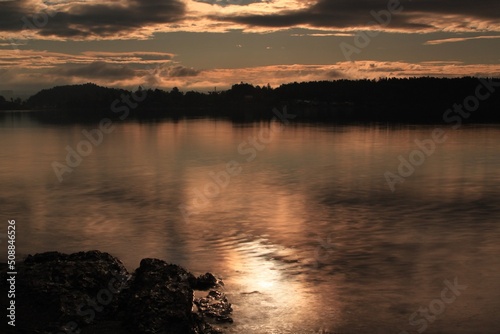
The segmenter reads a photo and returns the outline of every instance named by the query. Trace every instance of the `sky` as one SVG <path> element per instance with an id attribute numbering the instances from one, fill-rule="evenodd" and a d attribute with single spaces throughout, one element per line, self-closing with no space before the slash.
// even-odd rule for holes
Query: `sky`
<path id="1" fill-rule="evenodd" d="M 242 82 L 275 87 L 283 83 L 322 80 L 428 76 L 448 77 L 465 76 L 500 77 L 500 1 L 496 0 L 107 0 L 0 0 L 0 92 L 10 90 L 20 94 L 31 94 L 41 89 L 61 85 L 92 82 L 103 86 L 133 89 L 138 87 L 206 91 L 227 89 L 233 84 Z"/>

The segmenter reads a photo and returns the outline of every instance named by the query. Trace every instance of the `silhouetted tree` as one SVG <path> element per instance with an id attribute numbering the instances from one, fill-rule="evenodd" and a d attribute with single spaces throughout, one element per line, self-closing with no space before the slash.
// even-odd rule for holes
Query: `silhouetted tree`
<path id="1" fill-rule="evenodd" d="M 191 91 L 184 94 L 175 86 L 169 92 L 159 89 L 145 91 L 147 98 L 131 111 L 131 117 L 155 118 L 163 117 L 201 116 L 206 115 L 228 117 L 235 120 L 253 120 L 273 117 L 272 108 L 286 105 L 301 120 L 348 122 L 358 121 L 367 122 L 443 122 L 443 114 L 455 104 L 463 103 L 465 98 L 475 94 L 476 88 L 480 83 L 478 79 L 472 77 L 448 78 L 418 77 L 420 78 L 380 78 L 376 80 L 349 80 L 298 82 L 285 84 L 273 89 L 269 84 L 262 86 L 241 82 L 224 91 L 213 91 L 206 93 Z M 28 99 L 27 106 L 34 109 L 52 109 L 63 110 L 84 109 L 88 111 L 78 115 L 93 115 L 111 114 L 110 107 L 113 101 L 120 100 L 124 94 L 129 95 L 129 91 L 102 87 L 90 83 L 82 85 L 61 86 L 43 90 Z M 500 122 L 500 89 L 481 102 L 477 109 L 462 121 L 481 122 Z M 0 96 L 0 108 L 4 109 L 19 107 L 21 101 L 7 101 Z M 77 115 L 67 112 L 68 119 Z"/>

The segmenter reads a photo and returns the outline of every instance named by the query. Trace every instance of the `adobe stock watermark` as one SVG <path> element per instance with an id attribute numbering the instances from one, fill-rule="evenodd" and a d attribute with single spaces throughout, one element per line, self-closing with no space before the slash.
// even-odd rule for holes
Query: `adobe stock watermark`
<path id="1" fill-rule="evenodd" d="M 212 200 L 220 195 L 228 186 L 233 178 L 240 174 L 244 170 L 241 162 L 235 160 L 231 160 L 225 164 L 225 169 L 215 172 L 209 172 L 208 176 L 210 180 L 201 187 L 194 190 L 195 196 L 189 200 L 187 204 L 181 204 L 178 207 L 186 223 L 189 223 L 189 217 L 200 212 L 200 210 L 208 206 Z M 259 152 L 263 151 L 267 145 L 271 143 L 273 139 L 273 135 L 282 131 L 285 126 L 289 124 L 291 119 L 295 119 L 296 115 L 286 113 L 288 108 L 284 107 L 282 113 L 274 107 L 273 112 L 275 115 L 271 121 L 269 129 L 261 129 L 258 135 L 250 137 L 238 145 L 237 150 L 240 155 L 245 157 L 243 163 L 247 163 L 255 160 Z"/>
<path id="2" fill-rule="evenodd" d="M 29 16 L 24 16 L 19 20 L 23 23 L 22 30 L 37 30 L 45 27 L 49 23 L 50 19 L 54 17 L 57 13 L 55 10 L 45 9 L 33 15 Z M 14 50 L 19 51 L 18 46 L 23 44 L 20 39 L 13 38 L 9 38 L 10 44 Z M 8 2 L 5 0 L 3 0 L 3 2 Z"/>
<path id="3" fill-rule="evenodd" d="M 93 151 L 94 147 L 99 147 L 102 143 L 105 135 L 113 132 L 115 128 L 111 119 L 107 118 L 102 118 L 97 127 L 89 130 L 85 129 L 81 130 L 82 136 L 86 139 L 81 139 L 75 146 L 75 148 L 69 145 L 64 148 L 67 152 L 64 163 L 57 161 L 53 161 L 51 165 L 54 172 L 60 183 L 63 182 L 65 174 L 70 173 L 82 163 L 84 157 L 89 156 Z M 123 121 L 129 116 L 131 109 L 136 109 L 140 102 L 145 100 L 147 96 L 147 90 L 143 90 L 141 91 L 137 91 L 130 94 L 121 94 L 120 98 L 113 101 L 110 107 L 112 112 L 119 115 L 119 119 Z"/>
<path id="4" fill-rule="evenodd" d="M 438 145 L 445 143 L 448 138 L 446 131 L 440 128 L 434 128 L 429 138 L 422 140 L 416 139 L 414 142 L 417 147 L 406 157 L 398 155 L 399 165 L 396 173 L 387 170 L 384 174 L 385 179 L 391 191 L 395 192 L 397 183 L 404 183 L 406 179 L 412 176 L 415 172 L 417 167 L 422 166 L 431 155 L 434 154 Z M 491 78 L 487 79 L 479 79 L 480 83 L 476 87 L 474 94 L 466 97 L 461 104 L 455 103 L 452 108 L 446 110 L 443 115 L 442 118 L 445 123 L 452 125 L 452 129 L 456 130 L 462 126 L 464 119 L 468 119 L 472 113 L 478 110 L 482 101 L 488 100 L 500 85 L 500 82 L 495 81 Z"/>
<path id="5" fill-rule="evenodd" d="M 380 33 L 379 29 L 371 31 L 359 31 L 355 34 L 353 43 L 354 45 L 345 42 L 341 42 L 339 46 L 346 60 L 351 61 L 354 54 L 360 54 L 362 50 L 369 46 L 373 38 L 377 37 Z M 387 4 L 387 8 L 379 11 L 371 10 L 370 14 L 375 21 L 370 21 L 366 24 L 370 26 L 377 25 L 383 27 L 387 27 L 392 20 L 394 15 L 402 12 L 404 9 L 399 0 L 389 0 Z"/>
<path id="6" fill-rule="evenodd" d="M 419 327 L 412 333 L 423 333 L 428 329 L 429 325 L 435 322 L 438 316 L 442 315 L 446 311 L 447 307 L 456 301 L 459 296 L 467 289 L 468 285 L 460 285 L 456 276 L 453 282 L 446 280 L 443 282 L 445 286 L 442 290 L 439 297 L 430 302 L 427 307 L 421 307 L 415 312 L 410 315 L 408 320 L 410 326 Z M 409 334 L 412 332 L 402 331 L 398 334 Z"/>
<path id="7" fill-rule="evenodd" d="M 81 131 L 83 138 L 73 147 L 68 144 L 65 148 L 66 152 L 65 162 L 53 161 L 51 166 L 59 182 L 63 182 L 65 174 L 70 174 L 82 163 L 84 158 L 90 155 L 93 151 L 93 149 L 101 145 L 105 135 L 113 132 L 115 128 L 113 121 L 109 118 L 102 118 L 97 127 L 89 130 L 85 129 Z M 129 117 L 131 110 L 136 109 L 143 100 L 147 99 L 148 90 L 142 90 L 140 89 L 129 94 L 122 93 L 119 98 L 115 99 L 110 106 L 110 110 L 117 115 L 120 121 L 124 121 Z M 166 65 L 160 65 L 156 67 L 147 69 L 147 75 L 154 77 L 158 74 L 160 69 Z"/>

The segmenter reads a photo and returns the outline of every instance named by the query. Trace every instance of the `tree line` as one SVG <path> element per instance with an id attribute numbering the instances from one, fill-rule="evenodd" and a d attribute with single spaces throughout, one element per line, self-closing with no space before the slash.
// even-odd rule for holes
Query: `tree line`
<path id="1" fill-rule="evenodd" d="M 13 109 L 25 109 L 36 110 L 39 116 L 55 120 L 90 120 L 105 117 L 115 117 L 112 106 L 117 100 L 122 101 L 133 94 L 143 96 L 140 102 L 130 102 L 130 117 L 140 119 L 176 118 L 189 117 L 220 117 L 243 121 L 251 121 L 273 117 L 272 109 L 287 106 L 289 112 L 296 114 L 298 120 L 309 121 L 354 122 L 407 122 L 430 123 L 441 122 L 446 111 L 474 95 L 481 82 L 479 78 L 472 77 L 452 78 L 416 77 L 414 78 L 383 78 L 376 80 L 345 80 L 302 82 L 287 83 L 275 88 L 244 83 L 235 84 L 229 90 L 205 92 L 190 91 L 184 92 L 175 87 L 169 91 L 160 89 L 144 89 L 140 87 L 135 91 L 103 87 L 90 83 L 79 85 L 60 86 L 42 90 L 24 101 L 16 100 L 8 101 L 0 96 L 0 110 Z M 482 99 L 467 121 L 472 122 L 500 122 L 500 87 L 496 83 L 500 81 L 489 79 L 492 84 L 487 99 Z"/>

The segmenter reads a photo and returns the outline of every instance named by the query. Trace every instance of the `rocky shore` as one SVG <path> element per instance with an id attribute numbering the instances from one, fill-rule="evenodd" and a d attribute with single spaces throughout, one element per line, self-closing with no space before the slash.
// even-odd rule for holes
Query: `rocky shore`
<path id="1" fill-rule="evenodd" d="M 64 254 L 57 252 L 48 252 L 28 256 L 24 261 L 16 265 L 17 272 L 15 286 L 15 327 L 9 326 L 7 333 L 55 333 L 59 334 L 96 333 L 137 333 L 206 334 L 223 333 L 217 324 L 232 323 L 231 306 L 224 294 L 220 290 L 222 282 L 209 273 L 196 277 L 182 267 L 156 259 L 142 259 L 140 267 L 130 274 L 119 260 L 107 253 L 96 251 L 89 251 L 70 254 Z M 6 264 L 1 264 L 1 291 L 5 292 L 9 290 Z M 194 298 L 194 290 L 208 291 L 205 298 Z M 7 298 L 2 298 L 1 306 L 4 311 L 9 307 Z"/>

